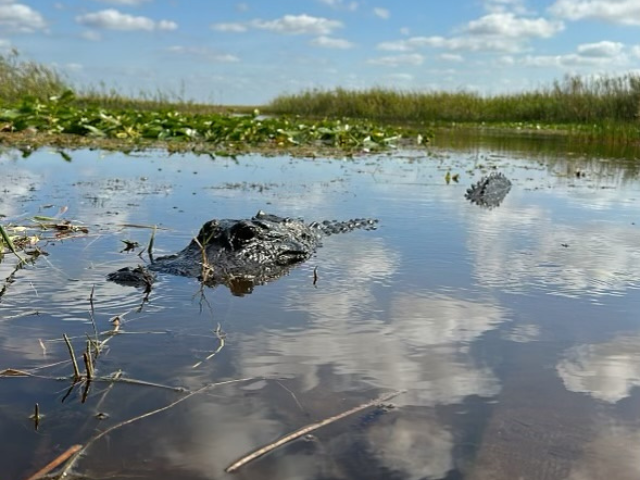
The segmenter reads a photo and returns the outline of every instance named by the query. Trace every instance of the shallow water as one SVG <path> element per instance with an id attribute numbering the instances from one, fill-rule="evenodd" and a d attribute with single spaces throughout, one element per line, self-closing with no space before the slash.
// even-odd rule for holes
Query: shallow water
<path id="1" fill-rule="evenodd" d="M 239 457 L 290 432 L 395 391 L 407 391 L 391 399 L 394 409 L 366 409 L 312 433 L 242 467 L 235 475 L 246 479 L 638 479 L 640 472 L 636 451 L 640 438 L 640 289 L 640 187 L 636 162 L 620 157 L 587 158 L 572 151 L 479 141 L 430 150 L 343 160 L 246 157 L 216 159 L 149 152 L 130 156 L 92 151 L 75 151 L 68 163 L 54 151 L 42 150 L 23 160 L 15 151 L 0 155 L 0 212 L 3 224 L 26 225 L 32 215 L 61 215 L 90 231 L 57 238 L 55 231 L 39 232 L 41 248 L 49 254 L 12 274 L 17 261 L 7 254 L 0 265 L 0 367 L 26 370 L 41 377 L 0 378 L 0 468 L 3 478 L 25 478 L 74 444 L 86 445 L 101 431 L 181 399 L 186 394 L 148 385 L 98 382 L 80 383 L 70 392 L 72 369 L 62 335 L 67 333 L 79 353 L 94 333 L 89 298 L 93 289 L 95 327 L 106 344 L 96 363 L 97 375 L 108 376 L 122 369 L 124 377 L 194 390 L 219 381 L 240 380 L 213 387 L 155 415 L 122 426 L 90 444 L 71 472 L 79 477 L 215 479 L 231 477 L 224 470 Z M 246 218 L 260 210 L 309 220 L 375 217 L 380 228 L 329 237 L 313 258 L 284 277 L 238 297 L 223 286 L 201 289 L 197 280 L 160 274 L 146 302 L 142 291 L 104 281 L 110 271 L 143 263 L 151 230 L 123 224 L 158 225 L 153 250 L 158 254 L 181 250 L 208 218 Z M 513 180 L 513 188 L 500 207 L 488 210 L 464 201 L 467 187 L 495 167 Z M 43 415 L 37 430 L 30 416 L 37 401 Z M 141 243 L 134 253 L 124 253 L 122 239 Z M 120 316 L 119 334 L 110 334 L 113 316 Z M 220 344 L 214 331 L 220 326 L 224 347 L 210 359 Z M 445 183 L 446 172 L 460 175 L 459 182 Z"/>

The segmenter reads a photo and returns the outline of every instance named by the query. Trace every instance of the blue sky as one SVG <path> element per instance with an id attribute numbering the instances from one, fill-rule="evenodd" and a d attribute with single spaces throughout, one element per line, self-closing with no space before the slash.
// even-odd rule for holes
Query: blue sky
<path id="1" fill-rule="evenodd" d="M 166 92 L 201 101 L 225 104 L 263 104 L 279 94 L 314 88 L 365 88 L 375 86 L 414 90 L 473 90 L 485 93 L 509 92 L 545 86 L 567 74 L 612 75 L 629 72 L 640 73 L 640 0 L 419 0 L 408 1 L 366 0 L 251 0 L 242 1 L 204 0 L 0 0 L 0 53 L 17 48 L 23 57 L 56 66 L 76 85 L 115 88 L 125 94 Z"/>

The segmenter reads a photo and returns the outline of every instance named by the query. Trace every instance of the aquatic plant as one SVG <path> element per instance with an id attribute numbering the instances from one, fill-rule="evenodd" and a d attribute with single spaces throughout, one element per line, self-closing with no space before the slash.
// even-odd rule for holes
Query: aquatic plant
<path id="1" fill-rule="evenodd" d="M 375 150 L 391 146 L 403 137 L 403 132 L 401 128 L 383 127 L 366 120 L 349 121 L 339 120 L 304 121 L 296 118 L 263 118 L 257 110 L 251 115 L 191 114 L 168 109 L 155 111 L 121 110 L 111 110 L 93 105 L 77 106 L 74 92 L 67 90 L 60 95 L 50 97 L 45 101 L 32 96 L 24 97 L 18 105 L 0 109 L 0 126 L 3 131 L 19 132 L 28 131 L 52 134 L 72 134 L 92 137 L 139 141 L 147 140 L 205 142 L 224 148 L 252 145 L 288 146 L 299 145 L 323 145 L 349 150 Z"/>

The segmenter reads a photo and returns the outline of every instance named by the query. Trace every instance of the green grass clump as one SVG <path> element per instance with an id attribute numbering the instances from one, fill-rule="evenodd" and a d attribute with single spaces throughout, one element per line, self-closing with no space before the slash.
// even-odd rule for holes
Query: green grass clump
<path id="1" fill-rule="evenodd" d="M 70 88 L 68 84 L 56 70 L 33 61 L 22 61 L 17 50 L 13 50 L 7 55 L 0 55 L 0 103 L 13 103 L 26 96 L 32 96 L 42 100 L 60 94 Z"/>

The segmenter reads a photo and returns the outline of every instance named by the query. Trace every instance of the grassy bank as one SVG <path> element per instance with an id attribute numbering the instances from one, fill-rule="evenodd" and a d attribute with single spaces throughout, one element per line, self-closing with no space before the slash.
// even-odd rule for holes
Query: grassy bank
<path id="1" fill-rule="evenodd" d="M 526 92 L 487 96 L 472 92 L 415 92 L 378 88 L 357 91 L 338 88 L 334 90 L 315 90 L 277 97 L 265 108 L 276 114 L 295 114 L 303 116 L 324 117 L 344 116 L 355 118 L 367 118 L 379 121 L 414 124 L 428 124 L 439 126 L 455 124 L 492 125 L 510 128 L 528 128 L 561 129 L 598 137 L 609 137 L 623 141 L 636 141 L 640 138 L 638 116 L 640 112 L 640 76 L 627 75 L 618 77 L 591 79 L 576 77 L 568 77 L 549 86 Z"/>
<path id="2" fill-rule="evenodd" d="M 398 143 L 401 136 L 409 136 L 413 145 L 419 134 L 427 138 L 430 127 L 496 127 L 519 131 L 559 131 L 589 141 L 624 144 L 640 144 L 640 76 L 629 75 L 596 79 L 568 77 L 549 86 L 526 92 L 487 96 L 471 92 L 415 92 L 377 88 L 356 91 L 343 89 L 306 91 L 296 94 L 280 96 L 259 110 L 274 117 L 264 118 L 253 115 L 254 107 L 238 107 L 202 104 L 186 100 L 182 95 L 142 92 L 135 98 L 124 96 L 117 90 L 104 87 L 75 89 L 55 69 L 22 59 L 15 52 L 0 57 L 0 133 L 34 132 L 55 135 L 72 134 L 95 140 L 115 139 L 121 142 L 186 141 L 212 144 L 224 148 L 240 148 L 243 144 L 293 147 L 318 144 L 352 150 L 371 150 Z M 410 128 L 384 127 L 380 125 L 402 125 Z"/>
<path id="3" fill-rule="evenodd" d="M 8 56 L 0 57 L 0 142 L 30 149 L 43 144 L 54 144 L 67 147 L 75 145 L 105 148 L 160 147 L 175 151 L 193 150 L 226 154 L 258 149 L 276 151 L 295 149 L 306 154 L 325 153 L 330 149 L 344 153 L 379 150 L 409 140 L 403 136 L 406 132 L 396 127 L 384 127 L 367 120 L 353 120 L 329 119 L 310 121 L 281 117 L 261 117 L 258 110 L 251 107 L 240 108 L 199 104 L 159 92 L 153 95 L 142 94 L 139 98 L 124 97 L 114 90 L 96 89 L 76 91 L 53 69 L 28 61 L 22 61 L 15 52 Z M 413 135 L 414 146 L 417 135 Z"/>

